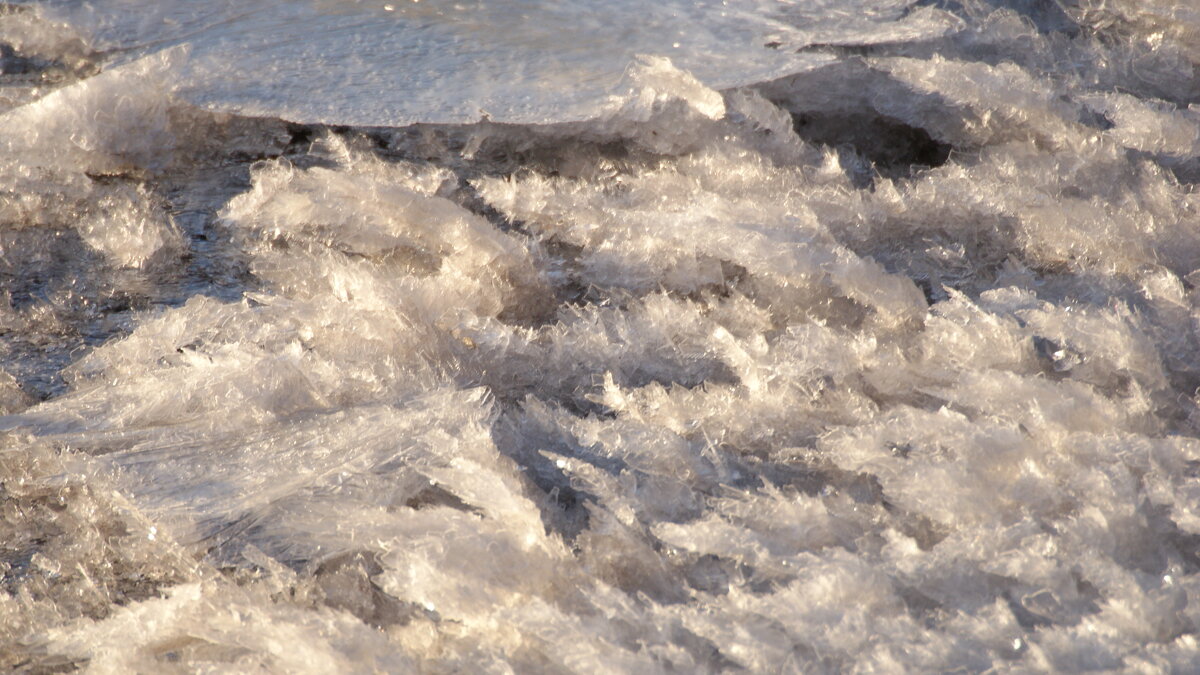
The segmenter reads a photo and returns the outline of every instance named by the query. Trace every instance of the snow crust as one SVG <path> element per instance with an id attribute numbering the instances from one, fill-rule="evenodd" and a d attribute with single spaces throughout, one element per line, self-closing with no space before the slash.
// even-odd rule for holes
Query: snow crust
<path id="1" fill-rule="evenodd" d="M 14 3 L 0 10 L 0 431 L 0 670 L 102 672 L 1195 672 L 1200 669 L 1200 295 L 1200 14 L 1184 1 L 970 2 L 486 3 L 162 2 Z"/>

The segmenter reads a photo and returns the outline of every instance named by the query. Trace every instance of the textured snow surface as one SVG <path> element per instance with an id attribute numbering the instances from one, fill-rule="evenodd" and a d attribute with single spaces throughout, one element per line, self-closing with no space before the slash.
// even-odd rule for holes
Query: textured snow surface
<path id="1" fill-rule="evenodd" d="M 409 1 L 47 2 L 0 3 L 0 667 L 17 672 L 632 672 L 1200 672 L 1200 11 L 1183 0 L 846 0 L 690 2 Z"/>

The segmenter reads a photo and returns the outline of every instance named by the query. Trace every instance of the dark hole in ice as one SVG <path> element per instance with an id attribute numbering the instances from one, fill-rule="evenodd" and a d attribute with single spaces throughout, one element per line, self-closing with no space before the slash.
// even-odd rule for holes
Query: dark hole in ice
<path id="1" fill-rule="evenodd" d="M 808 141 L 835 147 L 848 147 L 874 164 L 880 174 L 888 178 L 907 177 L 918 169 L 942 166 L 948 159 L 953 146 L 934 139 L 925 130 L 873 112 L 829 112 L 807 111 L 793 114 L 793 128 L 800 137 Z"/>
<path id="2" fill-rule="evenodd" d="M 1084 106 L 1080 111 L 1079 116 L 1079 122 L 1094 129 L 1101 131 L 1105 131 L 1114 128 L 1115 125 L 1111 119 L 1101 112 L 1093 110 Z"/>
<path id="3" fill-rule="evenodd" d="M 31 73 L 40 70 L 39 65 L 33 60 L 20 55 L 15 52 L 11 45 L 0 43 L 0 75 L 21 75 Z"/>
<path id="4" fill-rule="evenodd" d="M 937 303 L 946 299 L 945 291 L 939 287 L 935 288 L 933 281 L 927 278 L 913 278 L 914 282 L 922 292 L 928 305 L 932 305 Z"/>
<path id="5" fill-rule="evenodd" d="M 1081 354 L 1067 345 L 1042 336 L 1033 336 L 1032 341 L 1034 349 L 1039 359 L 1048 370 L 1057 374 L 1067 373 L 1082 362 L 1083 358 Z"/>
<path id="6" fill-rule="evenodd" d="M 467 512 L 480 513 L 478 509 L 465 502 L 456 495 L 440 487 L 431 485 L 410 498 L 405 503 L 406 507 L 416 510 L 441 506 Z"/>
<path id="7" fill-rule="evenodd" d="M 287 123 L 286 127 L 289 135 L 289 148 L 297 148 L 309 145 L 315 138 L 320 129 L 320 125 L 308 125 L 293 123 Z"/>
<path id="8" fill-rule="evenodd" d="M 52 57 L 36 54 L 23 53 L 11 43 L 0 43 L 0 76 L 5 84 L 39 82 L 43 84 L 65 84 L 76 79 L 96 74 L 99 70 L 93 56 L 79 40 L 63 48 L 62 53 Z M 17 13 L 10 4 L 0 3 L 0 17 Z"/>

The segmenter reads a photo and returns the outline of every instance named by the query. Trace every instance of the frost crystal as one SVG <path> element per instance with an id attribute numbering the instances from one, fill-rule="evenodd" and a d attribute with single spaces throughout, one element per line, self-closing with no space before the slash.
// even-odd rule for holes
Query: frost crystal
<path id="1" fill-rule="evenodd" d="M 0 5 L 0 671 L 129 672 L 1200 672 L 1200 192 L 1200 13 L 1181 0 L 913 2 L 909 0 L 412 2 L 43 0 Z"/>

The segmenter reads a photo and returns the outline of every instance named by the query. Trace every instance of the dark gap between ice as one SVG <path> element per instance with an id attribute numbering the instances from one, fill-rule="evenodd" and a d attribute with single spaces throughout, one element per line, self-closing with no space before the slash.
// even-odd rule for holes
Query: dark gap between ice
<path id="1" fill-rule="evenodd" d="M 918 169 L 942 166 L 949 158 L 953 146 L 934 139 L 927 131 L 873 111 L 828 113 L 806 111 L 793 114 L 793 127 L 798 136 L 809 142 L 835 147 L 848 147 L 873 164 L 880 175 L 889 178 L 902 178 L 912 176 Z"/>

